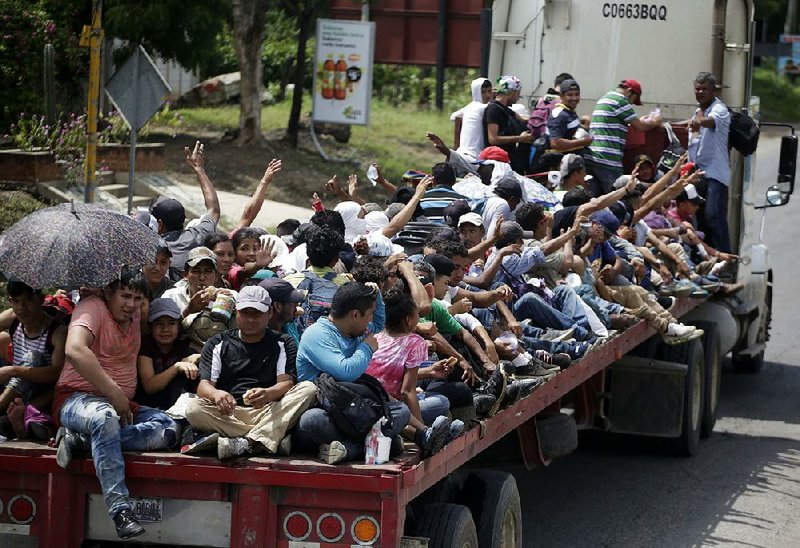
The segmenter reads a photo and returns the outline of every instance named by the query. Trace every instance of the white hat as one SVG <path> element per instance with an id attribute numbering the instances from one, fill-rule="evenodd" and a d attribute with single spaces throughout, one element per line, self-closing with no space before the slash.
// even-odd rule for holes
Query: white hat
<path id="1" fill-rule="evenodd" d="M 474 212 L 470 212 L 462 215 L 459 219 L 458 225 L 459 227 L 464 224 L 472 224 L 478 227 L 483 227 L 483 221 L 482 217 L 478 214 Z"/>

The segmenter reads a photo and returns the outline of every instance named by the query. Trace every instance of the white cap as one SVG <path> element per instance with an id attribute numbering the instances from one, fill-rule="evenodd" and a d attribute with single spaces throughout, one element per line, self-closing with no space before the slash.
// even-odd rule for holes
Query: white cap
<path id="1" fill-rule="evenodd" d="M 464 213 L 459 219 L 458 224 L 459 227 L 464 224 L 472 224 L 478 227 L 483 227 L 483 221 L 482 216 L 474 212 Z"/>

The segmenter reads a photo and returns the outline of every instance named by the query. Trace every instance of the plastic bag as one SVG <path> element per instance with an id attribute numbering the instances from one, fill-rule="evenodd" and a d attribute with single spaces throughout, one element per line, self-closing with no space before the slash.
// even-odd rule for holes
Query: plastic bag
<path id="1" fill-rule="evenodd" d="M 391 439 L 382 433 L 382 428 L 387 422 L 385 418 L 380 418 L 371 428 L 365 439 L 365 464 L 383 464 L 389 461 L 389 452 L 391 445 Z"/>

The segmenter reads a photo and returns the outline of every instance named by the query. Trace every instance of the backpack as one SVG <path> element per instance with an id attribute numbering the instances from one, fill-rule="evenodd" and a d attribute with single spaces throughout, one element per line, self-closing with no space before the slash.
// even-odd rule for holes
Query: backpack
<path id="1" fill-rule="evenodd" d="M 745 112 L 740 112 L 728 109 L 731 116 L 729 135 L 728 148 L 734 148 L 745 156 L 753 154 L 757 147 L 760 133 L 760 129 L 754 120 Z"/>
<path id="2" fill-rule="evenodd" d="M 328 315 L 332 306 L 332 302 L 335 294 L 339 286 L 332 281 L 337 275 L 335 272 L 329 272 L 323 277 L 317 276 L 311 269 L 302 271 L 305 277 L 297 287 L 297 289 L 306 291 L 306 296 L 301 305 L 304 311 L 304 315 L 299 320 L 301 331 L 314 323 L 319 319 Z"/>
<path id="3" fill-rule="evenodd" d="M 559 98 L 548 98 L 548 96 L 543 96 L 538 100 L 536 105 L 531 111 L 527 126 L 527 130 L 533 135 L 535 139 L 544 136 L 546 132 L 548 121 L 552 114 L 552 111 L 559 102 Z"/>
<path id="4" fill-rule="evenodd" d="M 367 374 L 363 374 L 353 382 L 345 382 L 337 381 L 326 373 L 321 373 L 315 381 L 317 392 L 317 399 L 320 407 L 328 413 L 338 430 L 353 442 L 363 443 L 370 429 L 380 418 L 386 418 L 388 427 L 392 425 L 391 413 L 388 404 L 390 400 L 388 394 L 378 380 Z"/>
<path id="5" fill-rule="evenodd" d="M 186 335 L 192 348 L 201 349 L 210 338 L 217 334 L 237 327 L 235 314 L 229 319 L 224 319 L 217 315 L 212 313 L 210 309 L 206 308 L 195 316 L 186 330 Z"/>
<path id="6" fill-rule="evenodd" d="M 657 165 L 657 173 L 662 176 L 671 170 L 686 151 L 681 144 L 669 123 L 665 122 L 663 126 L 666 132 L 668 140 L 668 145 L 663 151 Z"/>

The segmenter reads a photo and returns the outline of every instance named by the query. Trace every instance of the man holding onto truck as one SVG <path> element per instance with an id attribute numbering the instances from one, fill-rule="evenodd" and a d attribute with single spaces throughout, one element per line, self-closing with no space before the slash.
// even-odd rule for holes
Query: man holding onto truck
<path id="1" fill-rule="evenodd" d="M 694 84 L 695 97 L 699 105 L 692 118 L 686 122 L 689 128 L 688 149 L 690 161 L 695 162 L 699 169 L 705 172 L 706 190 L 704 215 L 706 227 L 708 231 L 708 243 L 720 252 L 731 253 L 731 246 L 727 221 L 728 187 L 730 183 L 730 171 L 728 142 L 731 117 L 728 108 L 717 96 L 716 79 L 712 73 L 702 72 L 696 78 Z"/>
<path id="2" fill-rule="evenodd" d="M 661 126 L 661 117 L 638 118 L 632 105 L 641 105 L 642 86 L 637 80 L 628 79 L 622 81 L 615 89 L 610 91 L 598 100 L 592 115 L 590 129 L 593 139 L 586 157 L 588 169 L 594 178 L 590 183 L 592 193 L 595 197 L 611 192 L 614 183 L 623 173 L 623 154 L 629 126 L 638 131 L 644 132 Z"/>

